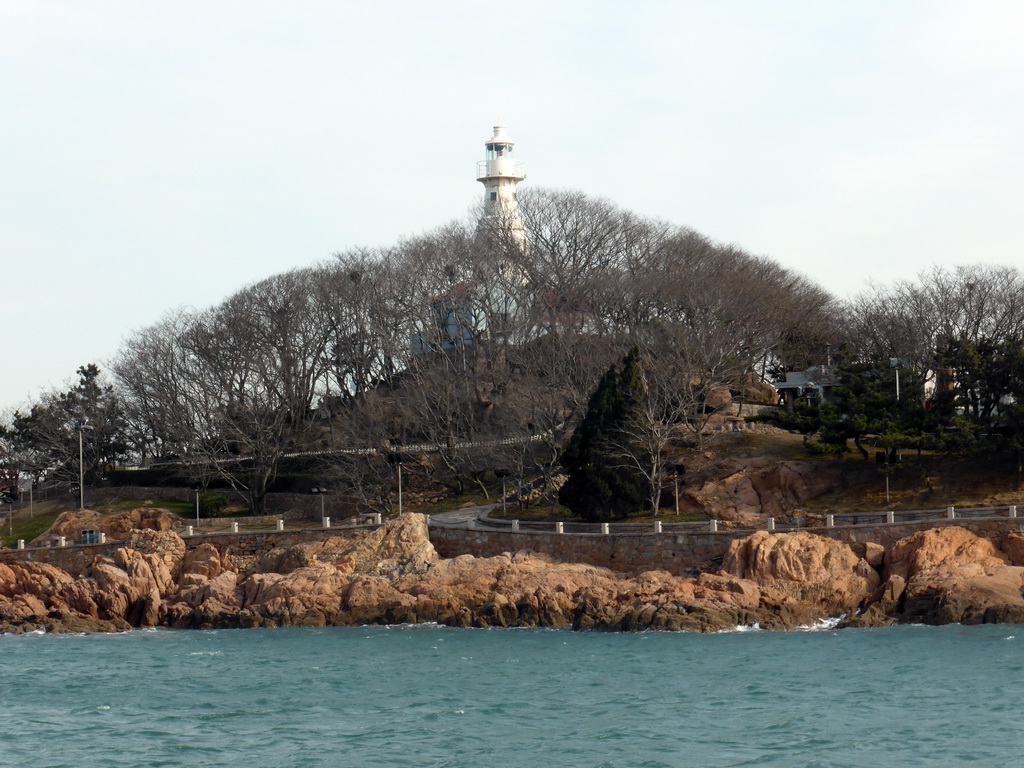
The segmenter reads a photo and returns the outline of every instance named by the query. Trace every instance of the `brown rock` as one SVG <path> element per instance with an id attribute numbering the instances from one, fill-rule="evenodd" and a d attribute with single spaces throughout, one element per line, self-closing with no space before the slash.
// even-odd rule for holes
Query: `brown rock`
<path id="1" fill-rule="evenodd" d="M 974 564 L 990 568 L 1009 564 L 1006 556 L 990 541 L 979 537 L 960 527 L 948 526 L 920 531 L 897 542 L 887 554 L 886 576 L 899 575 L 909 582 L 919 573 L 942 566 L 952 568 L 968 564 Z"/>
<path id="2" fill-rule="evenodd" d="M 708 392 L 705 401 L 706 407 L 710 409 L 717 409 L 722 408 L 731 403 L 733 399 L 732 394 L 729 387 L 723 386 L 711 388 Z"/>
<path id="3" fill-rule="evenodd" d="M 298 569 L 286 574 L 254 574 L 245 579 L 240 586 L 243 607 L 262 615 L 272 617 L 280 624 L 324 625 L 329 618 L 335 618 L 340 610 L 342 596 L 349 581 L 348 575 L 338 571 L 333 565 L 320 564 Z"/>
<path id="4" fill-rule="evenodd" d="M 906 580 L 901 620 L 940 624 L 957 622 L 967 624 L 995 622 L 1024 622 L 1024 568 L 1009 564 L 1008 558 L 993 543 L 959 527 L 944 527 L 919 532 L 896 543 L 889 554 L 886 570 L 891 580 L 901 578 Z"/>
<path id="5" fill-rule="evenodd" d="M 764 381 L 761 377 L 754 373 L 748 373 L 743 379 L 740 387 L 741 397 L 744 402 L 757 404 L 774 405 L 779 403 L 779 394 L 772 385 Z"/>
<path id="6" fill-rule="evenodd" d="M 201 585 L 221 574 L 225 569 L 219 550 L 208 542 L 202 542 L 193 549 L 187 551 L 180 560 L 177 577 L 179 586 L 184 587 Z"/>
<path id="7" fill-rule="evenodd" d="M 839 479 L 832 469 L 814 463 L 801 461 L 774 461 L 762 458 L 730 459 L 716 462 L 688 479 L 687 487 L 682 495 L 687 506 L 699 509 L 715 519 L 740 522 L 753 527 L 766 517 L 785 519 L 793 509 L 832 489 Z"/>
<path id="8" fill-rule="evenodd" d="M 750 580 L 763 588 L 771 588 L 799 602 L 820 606 L 830 615 L 853 612 L 866 602 L 880 584 L 880 576 L 846 544 L 807 532 L 780 534 L 762 531 L 732 544 L 723 561 L 722 573 Z"/>
<path id="9" fill-rule="evenodd" d="M 356 548 L 369 534 L 363 531 L 355 531 L 348 537 L 332 536 L 320 541 L 304 542 L 287 547 L 276 547 L 261 557 L 255 571 L 265 573 L 289 573 L 297 569 L 321 563 L 337 564 Z M 354 567 L 350 556 L 348 568 Z"/>
<path id="10" fill-rule="evenodd" d="M 855 554 L 864 559 L 870 565 L 877 570 L 881 569 L 883 565 L 886 549 L 879 544 L 872 542 L 855 542 L 850 544 L 851 548 Z"/>
<path id="11" fill-rule="evenodd" d="M 239 588 L 238 574 L 232 571 L 224 571 L 213 578 L 205 585 L 197 590 L 194 594 L 191 601 L 194 606 L 210 612 L 233 612 L 241 608 L 242 601 L 241 592 Z"/>
<path id="12" fill-rule="evenodd" d="M 353 572 L 380 575 L 393 580 L 410 573 L 421 573 L 439 557 L 430 542 L 425 517 L 420 514 L 406 514 L 396 519 L 387 521 L 384 526 L 356 541 L 338 557 L 340 567 L 342 561 L 349 561 Z"/>
<path id="13" fill-rule="evenodd" d="M 1018 566 L 1024 566 L 1024 534 L 1017 532 L 1009 532 L 1004 535 L 1000 545 L 1000 549 L 1005 555 L 1011 565 Z"/>
<path id="14" fill-rule="evenodd" d="M 59 515 L 50 528 L 31 542 L 32 546 L 40 546 L 54 543 L 58 537 L 63 536 L 70 540 L 78 541 L 83 530 L 103 531 L 111 541 L 124 541 L 134 531 L 144 530 L 169 531 L 179 520 L 178 516 L 165 509 L 152 507 L 141 507 L 121 514 L 107 515 L 91 510 L 76 510 L 64 512 Z"/>

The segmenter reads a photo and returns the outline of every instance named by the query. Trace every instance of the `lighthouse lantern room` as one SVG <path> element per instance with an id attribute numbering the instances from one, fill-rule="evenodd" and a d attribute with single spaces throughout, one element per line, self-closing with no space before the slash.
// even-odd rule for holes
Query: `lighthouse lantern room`
<path id="1" fill-rule="evenodd" d="M 508 138 L 505 126 L 494 126 L 494 135 L 485 144 L 485 159 L 477 164 L 477 178 L 485 187 L 485 213 L 494 214 L 501 210 L 507 215 L 512 214 L 515 209 L 515 195 L 516 185 L 526 178 L 522 163 L 514 159 L 513 154 L 514 142 Z"/>

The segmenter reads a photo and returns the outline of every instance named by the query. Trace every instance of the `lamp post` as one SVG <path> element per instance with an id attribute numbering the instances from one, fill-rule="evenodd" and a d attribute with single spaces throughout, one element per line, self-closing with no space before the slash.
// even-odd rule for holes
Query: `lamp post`
<path id="1" fill-rule="evenodd" d="M 83 433 L 86 429 L 91 431 L 95 428 L 90 425 L 84 420 L 80 420 L 75 423 L 74 428 L 78 433 L 79 453 L 79 490 L 80 502 L 79 509 L 84 510 L 84 472 L 83 449 Z"/>
<path id="2" fill-rule="evenodd" d="M 506 479 L 511 473 L 511 471 L 507 469 L 499 469 L 495 471 L 496 476 L 501 478 L 502 484 L 502 515 L 503 519 L 507 517 L 507 500 Z"/>
<path id="3" fill-rule="evenodd" d="M 894 368 L 895 372 L 895 397 L 897 404 L 900 400 L 900 366 L 905 362 L 898 358 L 889 358 L 890 367 Z M 897 461 L 901 461 L 901 452 L 897 446 L 896 457 Z M 888 473 L 887 475 L 887 504 L 888 502 Z M 887 451 L 886 458 L 887 465 L 889 460 L 889 455 Z"/>
<path id="4" fill-rule="evenodd" d="M 320 499 L 321 513 L 321 519 L 323 519 L 325 515 L 324 496 L 328 491 L 328 489 L 323 487 L 317 487 L 310 488 L 311 494 L 319 495 Z"/>
<path id="5" fill-rule="evenodd" d="M 678 463 L 669 465 L 673 473 L 674 489 L 674 500 L 675 514 L 678 519 L 679 513 L 679 491 L 680 477 L 686 475 L 686 468 L 684 464 Z"/>

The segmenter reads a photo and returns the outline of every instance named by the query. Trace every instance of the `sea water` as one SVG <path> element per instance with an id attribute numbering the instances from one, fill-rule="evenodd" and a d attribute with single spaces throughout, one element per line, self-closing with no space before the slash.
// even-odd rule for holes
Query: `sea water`
<path id="1" fill-rule="evenodd" d="M 0 636 L 0 765 L 45 767 L 238 766 L 257 768 L 304 766 L 587 766 L 1010 766 L 1024 763 L 1024 625 L 811 631 L 784 633 L 750 631 L 711 635 L 680 633 L 609 634 L 543 630 L 461 630 L 436 627 L 400 627 L 194 631 L 151 630 L 112 635 Z"/>

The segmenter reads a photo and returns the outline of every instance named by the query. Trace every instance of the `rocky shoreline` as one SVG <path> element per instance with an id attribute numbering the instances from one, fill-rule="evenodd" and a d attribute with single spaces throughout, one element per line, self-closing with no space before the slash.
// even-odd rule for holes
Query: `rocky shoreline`
<path id="1" fill-rule="evenodd" d="M 189 547 L 173 530 L 130 529 L 113 557 L 95 557 L 75 573 L 45 563 L 17 560 L 0 564 L 0 632 L 105 632 L 141 627 L 208 628 L 434 623 L 459 627 L 542 627 L 613 631 L 670 630 L 713 632 L 756 624 L 768 630 L 788 630 L 844 615 L 838 626 L 883 626 L 899 623 L 1024 623 L 1024 534 L 1009 531 L 996 543 L 954 526 L 917 532 L 886 550 L 870 543 L 856 548 L 812 533 L 757 533 L 732 543 L 719 568 L 686 578 L 655 570 L 633 576 L 584 564 L 562 563 L 528 551 L 485 557 L 439 558 L 430 542 L 424 517 L 409 513 L 379 529 L 272 549 L 256 557 L 205 542 Z"/>

